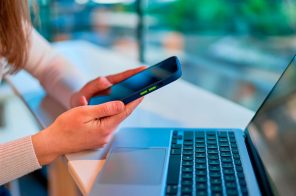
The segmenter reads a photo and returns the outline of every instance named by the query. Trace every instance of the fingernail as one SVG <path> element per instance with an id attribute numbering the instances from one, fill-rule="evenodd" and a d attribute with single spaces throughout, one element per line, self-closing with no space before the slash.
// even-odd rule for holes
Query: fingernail
<path id="1" fill-rule="evenodd" d="M 111 84 L 110 82 L 107 78 L 103 77 L 102 77 L 100 82 L 104 82 L 104 84 L 108 87 L 112 86 L 112 82 Z M 101 85 L 102 85 L 102 84 L 101 83 Z"/>
<path id="2" fill-rule="evenodd" d="M 80 100 L 80 101 L 83 106 L 88 105 L 88 102 L 85 96 L 82 96 Z"/>
<path id="3" fill-rule="evenodd" d="M 115 101 L 115 103 L 114 103 L 117 111 L 123 111 L 125 106 L 123 102 L 119 101 Z"/>

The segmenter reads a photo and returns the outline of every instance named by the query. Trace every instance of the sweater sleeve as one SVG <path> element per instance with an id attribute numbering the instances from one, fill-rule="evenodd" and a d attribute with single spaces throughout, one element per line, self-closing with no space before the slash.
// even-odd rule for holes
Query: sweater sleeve
<path id="1" fill-rule="evenodd" d="M 0 185 L 4 184 L 17 178 L 40 168 L 42 168 L 41 167 L 35 154 L 31 138 L 32 137 L 28 136 L 23 138 L 10 142 L 4 144 L 0 144 Z"/>
<path id="2" fill-rule="evenodd" d="M 87 81 L 79 71 L 72 65 L 61 55 L 56 52 L 50 45 L 37 31 L 33 30 L 31 34 L 31 44 L 29 52 L 29 56 L 28 61 L 25 68 L 31 75 L 38 79 L 43 87 L 47 92 L 51 96 L 61 103 L 67 108 L 70 108 L 70 99 L 73 93 L 81 88 Z"/>

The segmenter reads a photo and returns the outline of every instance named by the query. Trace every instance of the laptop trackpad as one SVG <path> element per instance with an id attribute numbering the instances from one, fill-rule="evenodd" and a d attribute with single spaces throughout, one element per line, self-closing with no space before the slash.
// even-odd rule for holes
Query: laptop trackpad
<path id="1" fill-rule="evenodd" d="M 124 184 L 147 185 L 157 185 L 161 183 L 165 160 L 166 154 L 166 148 L 116 148 L 112 150 L 112 151 L 99 177 L 98 182 L 102 184 Z"/>

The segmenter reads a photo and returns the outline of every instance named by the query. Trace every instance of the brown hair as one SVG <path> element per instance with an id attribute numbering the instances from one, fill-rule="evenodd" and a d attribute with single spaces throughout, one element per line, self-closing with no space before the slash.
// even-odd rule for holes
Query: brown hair
<path id="1" fill-rule="evenodd" d="M 21 69 L 26 63 L 29 45 L 29 36 L 31 31 L 30 16 L 28 4 L 28 0 L 0 0 L 0 56 L 4 57 L 8 62 L 11 66 L 10 72 L 15 72 Z"/>

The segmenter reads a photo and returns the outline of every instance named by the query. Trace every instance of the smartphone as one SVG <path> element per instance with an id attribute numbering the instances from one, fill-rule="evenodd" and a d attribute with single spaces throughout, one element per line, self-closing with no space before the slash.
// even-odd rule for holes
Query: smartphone
<path id="1" fill-rule="evenodd" d="M 119 100 L 126 104 L 150 93 L 157 90 L 162 87 L 180 78 L 182 74 L 180 62 L 176 56 L 173 56 L 138 73 L 120 82 L 105 90 L 100 92 L 93 97 L 89 101 L 89 105 L 95 105 L 100 104 L 111 101 Z"/>

